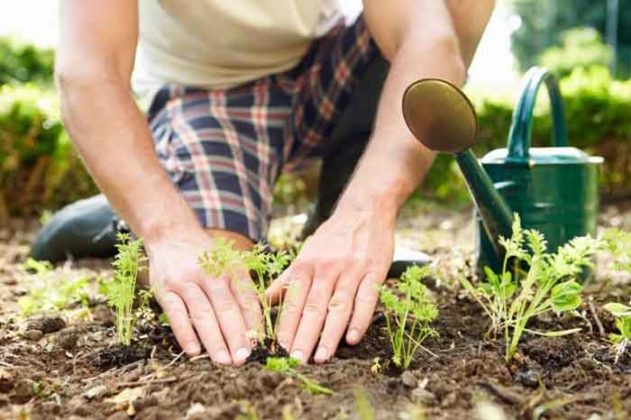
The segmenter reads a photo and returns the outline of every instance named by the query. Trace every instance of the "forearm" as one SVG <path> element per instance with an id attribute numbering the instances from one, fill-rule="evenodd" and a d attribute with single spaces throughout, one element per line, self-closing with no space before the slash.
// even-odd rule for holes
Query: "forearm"
<path id="1" fill-rule="evenodd" d="M 158 240 L 176 230 L 199 228 L 198 223 L 190 209 L 174 187 L 157 159 L 146 119 L 136 105 L 128 89 L 116 80 L 66 79 L 60 77 L 60 85 L 62 109 L 65 124 L 80 154 L 96 182 L 114 208 L 130 225 L 135 232 L 149 242 Z"/>
<path id="2" fill-rule="evenodd" d="M 456 44 L 450 44 L 449 38 L 434 41 L 428 40 L 419 43 L 414 39 L 407 40 L 402 43 L 391 63 L 390 71 L 383 90 L 378 110 L 373 134 L 370 142 L 346 191 L 342 197 L 338 208 L 344 208 L 347 204 L 356 207 L 365 204 L 377 205 L 387 214 L 395 216 L 398 210 L 424 177 L 432 162 L 434 154 L 411 135 L 404 121 L 401 109 L 401 102 L 405 89 L 418 78 L 436 77 L 448 80 L 461 86 L 465 77 L 464 67 Z"/>
<path id="3" fill-rule="evenodd" d="M 341 199 L 337 209 L 372 207 L 378 206 L 380 213 L 393 219 L 404 202 L 422 180 L 430 167 L 434 154 L 413 137 L 405 124 L 401 110 L 403 93 L 410 84 L 421 78 L 441 78 L 461 87 L 465 80 L 467 67 L 470 63 L 494 6 L 494 0 L 397 0 L 387 7 L 379 0 L 364 0 L 365 11 L 369 26 L 383 55 L 391 62 L 391 68 L 382 93 L 372 138 L 345 193 Z"/>

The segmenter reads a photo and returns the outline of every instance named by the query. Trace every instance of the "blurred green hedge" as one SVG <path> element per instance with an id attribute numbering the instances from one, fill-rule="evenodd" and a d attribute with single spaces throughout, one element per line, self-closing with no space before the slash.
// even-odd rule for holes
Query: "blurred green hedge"
<path id="1" fill-rule="evenodd" d="M 14 86 L 6 85 L 0 87 L 0 225 L 10 216 L 20 216 L 36 214 L 45 208 L 56 208 L 71 201 L 95 193 L 96 189 L 80 161 L 76 156 L 69 138 L 61 124 L 56 96 L 52 90 L 31 85 Z"/>
<path id="2" fill-rule="evenodd" d="M 631 80 L 623 81 L 613 81 L 607 68 L 595 66 L 588 69 L 576 69 L 568 76 L 560 80 L 560 86 L 564 100 L 568 129 L 568 138 L 570 145 L 584 149 L 591 154 L 603 156 L 605 160 L 601 180 L 601 191 L 605 198 L 631 197 Z M 493 99 L 477 95 L 472 98 L 478 113 L 480 131 L 476 151 L 479 156 L 495 148 L 505 147 L 511 122 L 514 101 L 505 99 Z M 439 155 L 420 191 L 423 196 L 435 198 L 447 202 L 459 202 L 468 201 L 466 187 L 452 157 Z M 543 90 L 538 99 L 533 123 L 532 144 L 536 146 L 549 145 L 551 141 L 552 123 L 548 110 L 547 96 Z"/>
<path id="3" fill-rule="evenodd" d="M 41 48 L 28 43 L 21 42 L 11 37 L 0 37 L 0 85 L 6 84 L 35 83 L 45 85 L 51 85 L 53 78 L 54 56 L 54 51 L 49 48 Z"/>
<path id="4" fill-rule="evenodd" d="M 53 51 L 22 44 L 0 37 L 0 224 L 10 216 L 36 215 L 46 209 L 54 209 L 79 198 L 94 194 L 97 190 L 77 156 L 60 120 L 57 99 L 52 87 Z M 570 145 L 586 149 L 590 153 L 603 156 L 606 160 L 602 176 L 602 192 L 606 197 L 631 196 L 631 81 L 614 81 L 606 68 L 596 67 L 576 69 L 561 80 L 561 88 L 565 101 Z M 497 99 L 496 91 L 493 96 L 472 94 L 479 116 L 480 134 L 476 150 L 479 156 L 493 149 L 505 146 L 515 99 Z M 440 155 L 437 159 L 419 192 L 422 196 L 453 203 L 469 201 L 465 185 L 452 158 Z M 538 101 L 533 128 L 533 145 L 549 145 L 551 128 L 546 95 L 542 94 Z M 284 203 L 296 192 L 281 181 L 276 195 L 279 203 Z M 22 84 L 26 80 L 37 84 Z"/>

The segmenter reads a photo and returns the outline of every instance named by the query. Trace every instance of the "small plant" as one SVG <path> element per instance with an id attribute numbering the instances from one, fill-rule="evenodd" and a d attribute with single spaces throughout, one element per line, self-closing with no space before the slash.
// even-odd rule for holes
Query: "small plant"
<path id="1" fill-rule="evenodd" d="M 199 264 L 208 275 L 216 277 L 227 275 L 233 278 L 237 269 L 246 269 L 253 273 L 254 289 L 262 308 L 264 320 L 264 332 L 253 332 L 261 343 L 267 336 L 272 342 L 272 347 L 276 346 L 276 334 L 278 315 L 275 321 L 272 316 L 272 303 L 267 297 L 265 291 L 271 280 L 281 274 L 291 261 L 294 255 L 284 251 L 276 253 L 266 252 L 265 248 L 259 244 L 248 251 L 241 251 L 236 249 L 233 241 L 217 237 L 212 251 L 204 253 L 200 258 Z M 279 313 L 282 309 L 282 300 L 279 305 Z"/>
<path id="2" fill-rule="evenodd" d="M 585 269 L 592 266 L 591 258 L 602 247 L 603 242 L 588 236 L 577 237 L 558 249 L 556 253 L 546 253 L 547 243 L 542 234 L 536 230 L 522 229 L 519 217 L 516 213 L 511 238 L 500 238 L 500 242 L 506 251 L 501 273 L 496 273 L 485 267 L 486 279 L 476 288 L 466 279 L 461 280 L 464 288 L 477 300 L 491 320 L 491 327 L 489 332 L 495 335 L 502 332 L 506 346 L 506 360 L 510 361 L 515 355 L 519 341 L 525 331 L 535 334 L 549 336 L 559 336 L 574 333 L 581 329 L 548 332 L 528 330 L 526 327 L 530 319 L 548 312 L 562 313 L 574 310 L 580 306 L 582 286 L 577 280 Z"/>
<path id="3" fill-rule="evenodd" d="M 113 279 L 102 284 L 102 291 L 106 297 L 109 305 L 115 310 L 117 339 L 120 345 L 129 345 L 131 342 L 133 327 L 138 317 L 133 311 L 133 307 L 136 293 L 136 282 L 138 274 L 144 269 L 145 258 L 142 252 L 142 242 L 140 239 L 136 240 L 132 240 L 129 234 L 119 234 L 117 248 L 118 253 L 114 260 L 113 265 L 115 271 Z M 145 307 L 148 302 L 148 295 L 145 295 Z"/>
<path id="4" fill-rule="evenodd" d="M 608 251 L 615 257 L 614 268 L 621 271 L 631 271 L 631 232 L 626 232 L 615 228 L 611 228 L 604 231 L 602 237 L 605 242 L 605 245 Z"/>
<path id="5" fill-rule="evenodd" d="M 615 325 L 619 333 L 613 333 L 608 337 L 614 346 L 615 354 L 615 363 L 617 363 L 619 359 L 626 350 L 628 346 L 631 346 L 631 306 L 623 305 L 625 304 L 610 302 L 603 307 L 615 317 Z"/>
<path id="6" fill-rule="evenodd" d="M 81 302 L 83 306 L 88 306 L 89 300 L 88 291 L 89 279 L 85 276 L 74 277 L 69 279 L 56 275 L 50 262 L 40 261 L 28 258 L 23 266 L 23 270 L 34 273 L 31 276 L 32 281 L 27 294 L 18 300 L 18 305 L 23 316 L 27 317 L 38 312 L 56 312 L 66 308 L 75 302 Z"/>
<path id="7" fill-rule="evenodd" d="M 274 357 L 268 357 L 266 360 L 266 364 L 265 368 L 271 371 L 283 374 L 290 377 L 293 377 L 301 381 L 306 390 L 312 394 L 316 395 L 319 394 L 331 395 L 335 392 L 302 374 L 296 371 L 296 367 L 300 364 L 299 360 L 294 358 Z"/>
<path id="8" fill-rule="evenodd" d="M 411 266 L 404 272 L 395 290 L 383 286 L 380 292 L 380 301 L 385 306 L 386 324 L 387 330 L 393 352 L 393 361 L 398 368 L 407 369 L 412 361 L 414 356 L 426 338 L 437 333 L 429 325 L 438 315 L 438 311 L 434 303 L 427 294 L 427 289 L 421 279 L 429 274 L 429 267 Z"/>

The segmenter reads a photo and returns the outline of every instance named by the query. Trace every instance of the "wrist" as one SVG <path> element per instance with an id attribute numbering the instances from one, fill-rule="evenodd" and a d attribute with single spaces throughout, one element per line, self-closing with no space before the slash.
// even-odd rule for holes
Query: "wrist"
<path id="1" fill-rule="evenodd" d="M 196 237 L 200 235 L 204 235 L 203 229 L 194 217 L 188 217 L 184 219 L 169 218 L 149 219 L 143 220 L 138 233 L 143 240 L 147 248 L 152 248 L 168 242 L 176 242 L 180 238 L 187 238 Z"/>
<path id="2" fill-rule="evenodd" d="M 400 207 L 399 201 L 393 194 L 384 192 L 370 191 L 354 188 L 350 185 L 340 199 L 334 211 L 333 216 L 337 217 L 355 219 L 360 218 L 365 215 L 370 219 L 378 218 L 387 224 L 394 226 Z"/>

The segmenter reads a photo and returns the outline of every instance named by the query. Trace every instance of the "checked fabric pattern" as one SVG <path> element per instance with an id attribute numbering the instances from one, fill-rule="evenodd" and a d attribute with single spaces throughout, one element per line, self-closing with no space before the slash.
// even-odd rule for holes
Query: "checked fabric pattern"
<path id="1" fill-rule="evenodd" d="M 307 160 L 319 156 L 326 146 L 326 139 L 351 96 L 356 82 L 378 50 L 361 16 L 352 26 L 338 25 L 325 36 L 313 42 L 302 61 L 295 68 L 238 87 L 222 90 L 206 90 L 190 86 L 165 85 L 156 95 L 148 113 L 149 122 L 159 160 L 204 227 L 223 229 L 239 233 L 259 242 L 266 234 L 270 218 L 274 184 L 281 171 L 294 169 Z"/>

